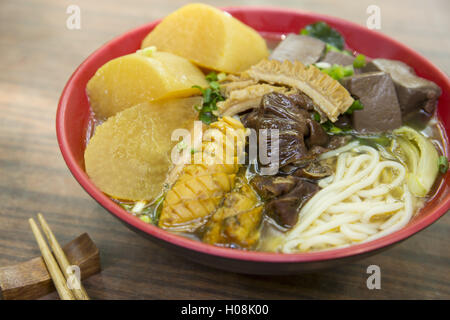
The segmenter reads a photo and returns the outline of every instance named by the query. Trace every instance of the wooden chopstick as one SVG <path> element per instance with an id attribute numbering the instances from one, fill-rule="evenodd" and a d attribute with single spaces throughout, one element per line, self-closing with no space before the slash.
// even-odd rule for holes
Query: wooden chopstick
<path id="1" fill-rule="evenodd" d="M 71 276 L 73 285 L 72 292 L 76 299 L 81 300 L 90 300 L 90 299 L 79 278 L 72 276 L 69 272 L 70 264 L 65 254 L 53 233 L 46 221 L 41 213 L 38 213 L 38 219 L 45 234 L 47 238 L 54 255 L 67 281 Z"/>
<path id="2" fill-rule="evenodd" d="M 59 295 L 62 300 L 76 300 L 70 289 L 67 287 L 66 280 L 60 269 L 39 229 L 34 220 L 31 218 L 28 220 L 43 257 L 44 260 L 50 275 L 54 283 L 56 289 Z"/>

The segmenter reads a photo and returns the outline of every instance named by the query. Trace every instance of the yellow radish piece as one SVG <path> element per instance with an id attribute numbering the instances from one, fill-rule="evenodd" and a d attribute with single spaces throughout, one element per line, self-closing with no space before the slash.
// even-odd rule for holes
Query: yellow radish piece
<path id="1" fill-rule="evenodd" d="M 138 53 L 131 54 L 111 60 L 97 70 L 96 74 L 90 79 L 87 85 L 87 93 L 93 110 L 97 118 L 104 119 L 137 104 L 163 98 L 180 97 L 188 97 L 199 93 L 198 89 L 191 88 L 195 85 L 203 87 L 209 86 L 203 73 L 195 66 L 187 60 L 170 53 L 157 51 L 150 53 L 143 51 Z"/>
<path id="2" fill-rule="evenodd" d="M 90 140 L 84 154 L 86 172 L 97 187 L 110 196 L 121 200 L 151 200 L 159 196 L 162 191 L 164 183 L 171 165 L 171 151 L 178 141 L 171 141 L 171 134 L 175 129 L 184 128 L 189 130 L 197 116 L 194 105 L 201 104 L 201 97 L 190 97 L 192 98 L 174 99 L 140 104 L 118 113 L 107 120 L 96 128 L 94 135 Z"/>
<path id="3" fill-rule="evenodd" d="M 156 46 L 159 50 L 171 52 L 187 59 L 203 67 L 229 73 L 237 73 L 245 70 L 268 56 L 268 50 L 264 39 L 254 30 L 228 14 L 216 8 L 203 4 L 189 4 L 170 14 L 152 31 L 143 39 L 142 48 Z"/>

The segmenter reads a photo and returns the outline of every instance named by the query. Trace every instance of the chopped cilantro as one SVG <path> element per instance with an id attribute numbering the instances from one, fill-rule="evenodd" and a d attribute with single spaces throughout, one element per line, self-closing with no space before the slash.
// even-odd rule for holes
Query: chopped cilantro
<path id="1" fill-rule="evenodd" d="M 329 120 L 327 120 L 327 121 L 321 124 L 323 128 L 326 132 L 336 134 L 344 132 L 344 130 L 336 126 Z"/>
<path id="2" fill-rule="evenodd" d="M 331 45 L 340 50 L 344 50 L 344 39 L 340 33 L 333 28 L 331 28 L 326 22 L 320 21 L 306 26 L 304 29 L 300 30 L 300 34 L 310 36 L 321 40 Z"/>
<path id="3" fill-rule="evenodd" d="M 193 86 L 201 91 L 203 96 L 203 102 L 202 106 L 196 106 L 195 108 L 199 113 L 199 119 L 206 124 L 209 124 L 217 120 L 217 116 L 218 112 L 217 107 L 217 102 L 225 100 L 224 99 L 220 92 L 220 86 L 218 82 L 220 76 L 223 80 L 223 74 L 222 73 L 218 75 L 214 72 L 211 72 L 205 77 L 209 84 L 209 87 L 204 89 L 199 86 Z"/>
<path id="4" fill-rule="evenodd" d="M 320 118 L 321 120 L 320 114 L 318 112 L 314 112 L 312 116 L 313 120 L 315 120 L 315 121 L 320 123 Z"/>

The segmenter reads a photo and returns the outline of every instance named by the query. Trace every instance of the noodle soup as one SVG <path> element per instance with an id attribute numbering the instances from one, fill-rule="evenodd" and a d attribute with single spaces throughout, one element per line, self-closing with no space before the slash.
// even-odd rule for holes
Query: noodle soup
<path id="1" fill-rule="evenodd" d="M 345 47 L 345 39 L 324 22 L 317 22 L 287 36 L 270 51 L 265 42 L 255 31 L 208 5 L 194 4 L 182 8 L 168 17 L 145 38 L 141 49 L 135 53 L 112 60 L 100 68 L 86 86 L 92 109 L 92 122 L 88 130 L 85 155 L 86 172 L 98 187 L 131 214 L 168 231 L 217 246 L 239 249 L 291 253 L 331 249 L 373 240 L 403 228 L 434 193 L 449 164 L 442 147 L 443 138 L 435 110 L 441 90 L 436 84 L 415 75 L 414 70 L 402 62 L 384 59 L 370 59 Z M 211 31 L 211 37 L 223 44 L 224 59 L 207 45 L 190 47 L 200 26 L 188 24 L 202 12 L 220 22 L 232 37 L 228 38 L 218 30 Z M 185 25 L 190 38 L 179 34 L 180 26 Z M 321 39 L 321 30 L 334 36 Z M 244 43 L 253 50 L 242 52 Z"/>

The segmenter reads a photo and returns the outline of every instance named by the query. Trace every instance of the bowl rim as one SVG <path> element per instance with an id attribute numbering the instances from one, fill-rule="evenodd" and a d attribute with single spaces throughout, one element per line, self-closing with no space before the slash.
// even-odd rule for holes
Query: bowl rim
<path id="1" fill-rule="evenodd" d="M 151 27 L 159 23 L 162 19 L 159 19 L 128 31 L 123 34 L 112 39 L 104 44 L 87 57 L 75 70 L 64 87 L 58 105 L 56 117 L 56 129 L 58 144 L 65 162 L 73 176 L 85 191 L 109 212 L 125 223 L 153 237 L 179 247 L 200 253 L 228 259 L 269 263 L 300 263 L 339 259 L 363 254 L 381 249 L 402 241 L 429 226 L 445 214 L 450 207 L 450 193 L 446 195 L 433 212 L 427 215 L 417 222 L 385 236 L 371 241 L 339 248 L 320 251 L 300 253 L 284 253 L 249 251 L 215 246 L 174 234 L 151 224 L 146 223 L 129 213 L 114 202 L 96 187 L 79 165 L 69 147 L 65 123 L 66 109 L 69 93 L 73 88 L 77 78 L 81 75 L 85 65 L 97 56 L 107 47 L 121 41 L 132 33 L 138 32 Z M 275 12 L 287 14 L 297 14 L 347 25 L 356 30 L 364 28 L 358 24 L 339 18 L 307 11 L 292 9 L 287 9 L 265 6 L 232 6 L 219 8 L 232 14 L 236 12 L 245 13 L 271 13 Z M 440 73 L 446 81 L 446 85 L 450 88 L 450 80 L 434 64 L 411 48 L 383 34 L 365 28 L 365 32 L 373 33 L 378 37 L 388 40 L 396 45 L 428 62 L 434 68 L 433 72 Z M 446 152 L 448 152 L 448 146 L 445 146 Z M 449 173 L 443 179 L 448 179 Z"/>

